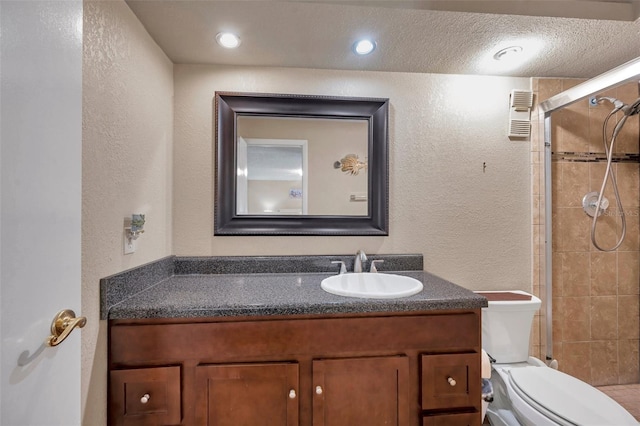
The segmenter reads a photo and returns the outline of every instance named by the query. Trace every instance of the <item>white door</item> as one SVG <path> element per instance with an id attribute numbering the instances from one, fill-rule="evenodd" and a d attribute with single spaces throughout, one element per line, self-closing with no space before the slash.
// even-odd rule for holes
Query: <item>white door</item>
<path id="1" fill-rule="evenodd" d="M 48 1 L 2 1 L 0 5 L 0 325 L 1 350 L 0 421 L 1 426 L 43 425 L 68 426 L 81 424 L 80 369 L 80 331 L 76 330 L 58 347 L 46 347 L 44 343 L 50 333 L 50 323 L 59 310 L 71 308 L 80 316 L 81 232 L 82 8 L 82 0 Z"/>

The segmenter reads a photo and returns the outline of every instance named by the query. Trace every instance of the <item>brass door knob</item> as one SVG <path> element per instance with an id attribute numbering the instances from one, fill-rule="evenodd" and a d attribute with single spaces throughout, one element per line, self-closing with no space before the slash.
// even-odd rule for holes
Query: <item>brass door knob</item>
<path id="1" fill-rule="evenodd" d="M 59 312 L 53 320 L 51 326 L 51 335 L 47 340 L 48 346 L 56 346 L 66 339 L 73 329 L 77 327 L 81 328 L 86 325 L 86 317 L 76 317 L 74 310 L 67 309 Z"/>

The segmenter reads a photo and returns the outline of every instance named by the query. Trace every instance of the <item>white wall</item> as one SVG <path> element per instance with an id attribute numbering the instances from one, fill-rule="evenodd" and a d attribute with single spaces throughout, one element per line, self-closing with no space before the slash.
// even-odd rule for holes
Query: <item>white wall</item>
<path id="1" fill-rule="evenodd" d="M 512 89 L 530 89 L 530 81 L 524 78 L 294 69 L 192 65 L 175 65 L 174 70 L 175 99 L 174 202 L 174 255 L 241 255 L 350 254 L 362 249 L 369 253 L 423 253 L 425 260 L 425 269 L 470 289 L 531 288 L 530 183 L 530 147 L 527 141 L 510 141 L 506 136 L 509 94 Z M 231 91 L 310 94 L 390 98 L 390 235 L 386 237 L 213 237 L 213 104 L 215 91 Z"/>
<path id="2" fill-rule="evenodd" d="M 99 321 L 99 280 L 104 277 L 172 254 L 172 219 L 171 215 L 172 193 L 173 65 L 150 37 L 125 3 L 118 1 L 85 1 L 84 20 L 83 106 L 83 183 L 82 248 L 83 313 L 89 320 L 82 332 L 82 389 L 85 425 L 95 426 L 106 424 L 107 370 L 106 321 Z M 139 239 L 136 254 L 123 255 L 123 230 L 125 218 L 130 218 L 133 213 L 146 213 L 146 231 Z"/>

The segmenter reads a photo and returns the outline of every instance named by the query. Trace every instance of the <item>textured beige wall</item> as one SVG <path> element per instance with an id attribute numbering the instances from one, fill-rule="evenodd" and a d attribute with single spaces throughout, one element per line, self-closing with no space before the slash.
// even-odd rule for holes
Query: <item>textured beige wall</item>
<path id="1" fill-rule="evenodd" d="M 119 0 L 101 2 L 89 1 L 84 4 L 83 124 L 82 306 L 82 314 L 89 320 L 82 332 L 82 368 L 83 424 L 94 426 L 106 424 L 107 370 L 106 321 L 99 321 L 99 279 L 171 254 L 172 238 L 171 210 L 173 115 L 173 65 L 152 40 L 124 2 Z M 133 213 L 146 213 L 146 231 L 139 240 L 136 254 L 123 255 L 123 221 Z"/>
<path id="2" fill-rule="evenodd" d="M 509 94 L 512 89 L 530 89 L 529 79 L 498 77 L 319 70 L 191 65 L 175 65 L 174 70 L 175 99 L 174 202 L 174 255 L 243 255 L 346 254 L 362 249 L 369 253 L 423 253 L 426 269 L 470 289 L 489 289 L 514 288 L 531 290 L 531 220 L 530 157 L 528 141 L 510 141 L 506 135 Z M 215 90 L 228 91 L 310 94 L 390 98 L 390 235 L 386 237 L 213 237 L 213 106 Z"/>

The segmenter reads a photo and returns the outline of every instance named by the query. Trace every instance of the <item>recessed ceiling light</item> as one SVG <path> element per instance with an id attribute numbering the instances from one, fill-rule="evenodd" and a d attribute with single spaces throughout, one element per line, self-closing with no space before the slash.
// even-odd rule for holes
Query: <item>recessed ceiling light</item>
<path id="1" fill-rule="evenodd" d="M 524 50 L 521 46 L 509 46 L 511 47 L 504 48 L 495 53 L 493 57 L 496 60 L 504 60 L 520 53 Z"/>
<path id="2" fill-rule="evenodd" d="M 216 40 L 222 47 L 230 49 L 238 47 L 240 44 L 240 38 L 236 35 L 232 33 L 226 32 L 221 32 L 216 35 Z"/>
<path id="3" fill-rule="evenodd" d="M 362 55 L 366 55 L 372 52 L 376 47 L 376 42 L 368 39 L 364 39 L 359 41 L 358 41 L 353 45 L 353 49 L 356 54 Z"/>

